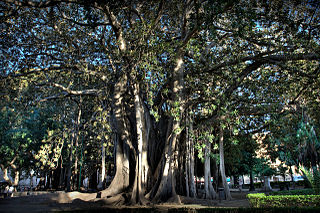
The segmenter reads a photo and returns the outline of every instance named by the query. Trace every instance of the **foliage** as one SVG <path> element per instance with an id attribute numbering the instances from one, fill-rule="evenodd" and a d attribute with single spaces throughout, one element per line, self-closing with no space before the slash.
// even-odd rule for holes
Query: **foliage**
<path id="1" fill-rule="evenodd" d="M 262 207 L 259 204 L 259 200 L 266 197 L 267 196 L 263 193 L 258 193 L 254 194 L 248 194 L 247 197 L 249 201 L 251 206 L 254 207 Z"/>
<path id="2" fill-rule="evenodd" d="M 42 140 L 42 144 L 38 153 L 34 156 L 36 160 L 40 161 L 36 163 L 36 167 L 40 167 L 41 170 L 45 170 L 45 168 L 54 169 L 58 166 L 58 162 L 60 157 L 61 157 L 62 151 L 64 144 L 64 140 L 68 139 L 68 134 L 64 133 L 59 129 L 55 130 L 48 130 L 47 135 L 47 137 Z"/>
<path id="3" fill-rule="evenodd" d="M 9 176 L 4 173 L 4 178 L 11 184 L 15 186 L 19 183 L 19 178 L 24 177 L 28 177 L 32 171 L 37 172 L 34 174 L 38 175 L 39 169 L 42 169 L 42 172 L 46 170 L 37 166 L 37 162 L 33 156 L 41 149 L 42 141 L 45 140 L 52 129 L 57 128 L 57 123 L 49 117 L 52 116 L 50 109 L 46 108 L 28 107 L 24 111 L 16 110 L 16 108 L 3 107 L 0 112 L 0 153 L 1 157 L 0 162 L 1 169 L 9 172 Z M 22 105 L 15 103 L 10 103 L 17 108 Z"/>
<path id="4" fill-rule="evenodd" d="M 275 116 L 274 118 L 275 120 L 269 128 L 270 134 L 265 142 L 267 149 L 268 153 L 270 156 L 272 161 L 274 162 L 278 159 L 281 163 L 281 167 L 279 172 L 283 175 L 285 174 L 288 167 L 295 165 L 298 166 L 299 164 L 299 154 L 300 154 L 297 137 L 296 138 L 296 133 L 298 129 L 297 124 L 300 118 L 300 115 L 292 114 L 286 114 L 282 116 Z"/>
<path id="5" fill-rule="evenodd" d="M 271 176 L 275 174 L 276 173 L 275 169 L 271 168 L 269 162 L 264 158 L 259 158 L 257 163 L 255 165 L 255 171 L 260 177 L 267 176 Z"/>
<path id="6" fill-rule="evenodd" d="M 304 207 L 296 208 L 292 207 L 280 208 L 277 207 L 273 208 L 205 208 L 197 209 L 196 212 L 203 213 L 209 212 L 214 213 L 262 213 L 266 212 L 271 213 L 301 213 L 318 212 L 320 209 L 319 207 Z M 173 209 L 176 211 L 172 211 L 170 210 L 167 212 L 180 212 L 179 209 Z M 188 212 L 191 210 L 189 209 L 187 210 L 181 212 Z"/>
<path id="7" fill-rule="evenodd" d="M 45 115 L 42 119 L 39 110 L 33 109 L 28 112 L 24 114 L 17 112 L 13 109 L 7 108 L 3 108 L 0 113 L 0 125 L 1 131 L 0 135 L 1 141 L 0 151 L 2 158 L 0 159 L 0 163 L 4 165 L 5 167 L 10 166 L 11 161 L 19 169 L 23 169 L 29 171 L 33 164 L 33 153 L 38 150 L 42 139 L 45 135 L 45 133 L 47 126 L 50 121 L 45 119 Z"/>
<path id="8" fill-rule="evenodd" d="M 258 193 L 256 194 L 248 194 L 247 197 L 249 200 L 251 206 L 260 208 L 263 207 L 315 207 L 320 205 L 320 195 L 275 195 L 267 196 L 263 193 Z"/>
<path id="9" fill-rule="evenodd" d="M 254 188 L 262 188 L 263 186 L 263 182 L 254 182 L 253 184 Z M 249 189 L 250 187 L 250 183 L 248 184 L 243 185 L 243 188 Z"/>
<path id="10" fill-rule="evenodd" d="M 319 169 L 315 168 L 314 167 L 311 171 L 307 169 L 304 167 L 300 167 L 300 169 L 306 177 L 307 179 L 311 184 L 312 188 L 315 192 L 316 194 L 320 194 L 320 173 Z"/>
<path id="11" fill-rule="evenodd" d="M 312 189 L 298 189 L 296 190 L 280 191 L 273 191 L 268 194 L 270 195 L 314 195 L 316 194 L 314 190 Z"/>
<path id="12" fill-rule="evenodd" d="M 319 163 L 319 159 L 318 156 L 320 153 L 320 143 L 318 139 L 315 131 L 315 127 L 308 122 L 301 121 L 299 124 L 299 128 L 297 131 L 297 137 L 299 141 L 300 149 L 300 155 L 299 157 L 301 161 L 305 166 L 309 168 L 312 167 L 312 169 Z"/>
<path id="13" fill-rule="evenodd" d="M 241 154 L 240 158 L 234 159 L 237 161 L 238 171 L 239 174 L 242 175 L 250 174 L 250 172 L 254 172 L 257 165 L 260 161 L 256 154 L 256 150 L 258 149 L 258 145 L 256 141 L 252 139 L 253 138 L 249 135 L 247 136 L 238 136 L 237 138 L 239 141 L 239 145 L 238 149 L 240 150 Z"/>
<path id="14" fill-rule="evenodd" d="M 288 113 L 283 116 L 277 116 L 275 126 L 270 129 L 271 133 L 266 142 L 268 149 L 268 153 L 273 161 L 277 159 L 284 163 L 282 165 L 278 169 L 280 174 L 283 175 L 287 172 L 288 167 L 294 166 L 298 167 L 302 165 L 308 168 L 314 167 L 315 165 L 319 163 L 319 151 L 320 145 L 316 133 L 317 129 L 318 128 L 305 120 L 310 120 L 304 116 L 296 112 L 292 113 Z M 282 166 L 284 164 L 287 166 Z"/>

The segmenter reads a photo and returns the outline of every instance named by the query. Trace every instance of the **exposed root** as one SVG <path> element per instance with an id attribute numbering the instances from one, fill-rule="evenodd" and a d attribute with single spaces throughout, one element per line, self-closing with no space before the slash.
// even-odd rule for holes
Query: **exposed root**
<path id="1" fill-rule="evenodd" d="M 148 206 L 152 203 L 144 196 L 140 198 L 138 202 L 134 203 L 130 202 L 132 203 L 129 203 L 129 205 L 137 205 L 144 206 Z"/>
<path id="2" fill-rule="evenodd" d="M 76 200 L 87 201 L 93 200 L 96 196 L 96 193 L 86 193 L 74 192 L 70 192 L 66 193 L 62 192 L 63 193 L 59 193 L 50 195 L 52 201 L 56 202 L 57 203 L 71 203 Z"/>
<path id="3" fill-rule="evenodd" d="M 126 194 L 122 193 L 123 194 L 119 194 L 111 197 L 105 198 L 98 198 L 94 199 L 94 202 L 98 203 L 102 205 L 119 206 L 125 205 L 126 201 L 127 201 L 127 197 Z"/>
<path id="4" fill-rule="evenodd" d="M 181 205 L 182 203 L 179 195 L 173 195 L 172 197 L 167 200 L 167 203 L 169 203 Z"/>

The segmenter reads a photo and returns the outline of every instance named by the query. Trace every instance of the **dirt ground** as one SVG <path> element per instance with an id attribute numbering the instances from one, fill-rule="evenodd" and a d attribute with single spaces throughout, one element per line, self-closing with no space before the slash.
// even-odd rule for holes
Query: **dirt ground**
<path id="1" fill-rule="evenodd" d="M 114 203 L 110 204 L 107 200 L 97 199 L 94 201 L 90 201 L 94 194 L 87 194 L 83 196 L 84 200 L 74 199 L 78 195 L 78 192 L 64 193 L 66 192 L 57 192 L 53 193 L 46 193 L 35 195 L 31 195 L 15 197 L 0 199 L 0 212 L 41 212 L 64 211 L 79 211 L 83 212 L 92 211 L 134 212 L 139 211 L 148 212 L 166 212 L 175 209 L 183 209 L 181 210 L 221 207 L 249 207 L 248 201 L 246 198 L 247 192 L 232 192 L 233 199 L 231 201 L 221 200 L 213 200 L 195 199 L 179 196 L 182 204 L 168 203 L 159 204 L 155 205 L 151 204 L 147 206 L 130 206 L 118 205 Z"/>

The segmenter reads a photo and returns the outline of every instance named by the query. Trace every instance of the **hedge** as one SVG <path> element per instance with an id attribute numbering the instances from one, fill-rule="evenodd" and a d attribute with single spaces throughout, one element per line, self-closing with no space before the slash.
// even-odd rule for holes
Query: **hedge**
<path id="1" fill-rule="evenodd" d="M 254 207 L 260 208 L 279 207 L 315 207 L 320 206 L 320 195 L 281 195 L 267 196 L 263 193 L 259 193 L 255 194 L 248 194 L 247 197 L 249 200 L 251 206 Z"/>
<path id="2" fill-rule="evenodd" d="M 263 186 L 263 182 L 255 182 L 254 185 L 255 188 L 262 188 Z M 250 184 L 245 184 L 241 186 L 244 188 L 249 189 L 250 188 Z"/>
<path id="3" fill-rule="evenodd" d="M 164 212 L 173 213 L 230 213 L 266 213 L 264 212 L 271 213 L 302 213 L 319 212 L 320 208 L 316 207 L 310 208 L 272 208 L 238 208 L 226 207 L 228 208 L 222 207 L 200 208 L 169 208 L 165 210 L 163 207 L 159 208 L 151 207 L 153 208 L 147 207 L 143 207 L 139 208 L 139 207 L 132 208 L 128 207 L 120 208 L 115 207 L 101 206 L 102 207 L 91 208 L 93 207 L 83 208 L 81 210 L 63 211 L 66 212 L 77 212 L 81 213 L 90 212 L 96 212 L 98 213 L 103 212 L 126 213 L 134 213 L 138 212 L 143 213 L 155 212 L 160 213 Z"/>
<path id="4" fill-rule="evenodd" d="M 316 195 L 315 191 L 312 189 L 301 189 L 297 190 L 283 191 L 274 191 L 269 193 L 269 195 Z"/>
<path id="5" fill-rule="evenodd" d="M 272 188 L 279 188 L 280 186 L 284 186 L 284 189 L 286 185 L 291 186 L 292 186 L 293 183 L 290 181 L 275 181 L 277 182 L 270 181 L 270 184 Z M 302 180 L 294 182 L 295 186 L 302 186 L 307 187 L 305 183 L 305 180 Z M 255 182 L 254 185 L 255 188 L 262 188 L 263 186 L 263 182 Z M 244 188 L 248 189 L 250 188 L 250 184 L 244 184 L 243 187 Z"/>

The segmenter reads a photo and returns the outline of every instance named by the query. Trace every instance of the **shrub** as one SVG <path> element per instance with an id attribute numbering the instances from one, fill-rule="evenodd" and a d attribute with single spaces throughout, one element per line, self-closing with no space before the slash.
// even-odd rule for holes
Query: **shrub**
<path id="1" fill-rule="evenodd" d="M 295 184 L 297 186 L 305 186 L 305 184 L 306 180 L 298 180 L 300 181 L 296 181 Z"/>
<path id="2" fill-rule="evenodd" d="M 314 190 L 312 189 L 301 189 L 299 190 L 282 191 L 274 191 L 269 193 L 269 195 L 314 195 L 316 194 Z"/>
<path id="3" fill-rule="evenodd" d="M 254 187 L 257 188 L 262 188 L 263 184 L 262 182 L 256 182 L 255 184 L 254 182 Z M 250 185 L 249 184 L 249 186 L 250 186 Z"/>
<path id="4" fill-rule="evenodd" d="M 306 177 L 309 182 L 310 182 L 313 189 L 317 194 L 320 194 L 320 171 L 315 167 L 311 169 L 311 171 L 304 167 L 299 167 L 302 171 Z"/>
<path id="5" fill-rule="evenodd" d="M 288 181 L 277 181 L 275 182 L 270 182 L 271 187 L 274 188 L 286 189 L 287 188 L 290 186 L 290 182 Z"/>
<path id="6" fill-rule="evenodd" d="M 256 194 L 248 194 L 247 196 L 252 207 L 259 207 L 257 208 L 265 207 L 269 208 L 270 207 L 313 207 L 320 206 L 320 195 L 281 195 L 267 196 L 263 193 L 258 193 Z"/>
<path id="7" fill-rule="evenodd" d="M 260 207 L 260 204 L 261 200 L 262 200 L 267 196 L 263 193 L 258 193 L 254 194 L 248 194 L 247 197 L 249 201 L 251 206 L 254 207 Z"/>
<path id="8" fill-rule="evenodd" d="M 319 212 L 320 208 L 316 207 L 312 208 L 294 208 L 290 207 L 282 208 L 219 208 L 215 207 L 213 208 L 206 208 L 194 209 L 190 209 L 184 208 L 186 209 L 168 209 L 168 213 L 187 212 L 207 213 L 257 213 L 266 213 L 264 212 L 273 213 L 302 213 Z"/>

